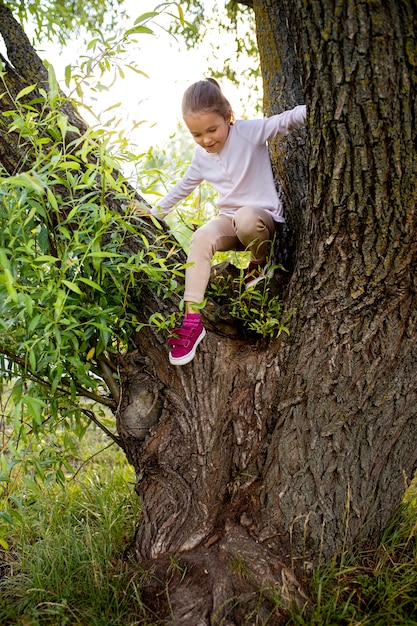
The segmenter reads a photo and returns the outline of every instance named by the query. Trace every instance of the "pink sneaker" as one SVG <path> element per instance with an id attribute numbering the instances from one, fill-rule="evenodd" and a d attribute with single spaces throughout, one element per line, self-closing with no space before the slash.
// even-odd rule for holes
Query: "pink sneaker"
<path id="1" fill-rule="evenodd" d="M 206 332 L 204 328 L 199 314 L 187 314 L 184 319 L 182 326 L 172 331 L 173 337 L 169 338 L 167 342 L 172 348 L 169 354 L 169 360 L 171 364 L 178 365 L 184 365 L 192 361 L 195 355 L 197 346 L 205 336 Z"/>

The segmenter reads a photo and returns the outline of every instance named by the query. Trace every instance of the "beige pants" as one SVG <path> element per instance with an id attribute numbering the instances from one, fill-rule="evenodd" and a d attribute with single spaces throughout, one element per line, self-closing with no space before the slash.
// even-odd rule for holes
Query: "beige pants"
<path id="1" fill-rule="evenodd" d="M 220 215 L 199 228 L 193 235 L 187 260 L 191 265 L 186 269 L 184 302 L 199 303 L 203 301 L 210 276 L 212 256 L 218 251 L 241 250 L 250 250 L 250 261 L 257 263 L 262 263 L 267 255 L 275 232 L 276 224 L 269 211 L 253 207 L 242 207 L 235 214 L 233 219 L 224 215 Z"/>

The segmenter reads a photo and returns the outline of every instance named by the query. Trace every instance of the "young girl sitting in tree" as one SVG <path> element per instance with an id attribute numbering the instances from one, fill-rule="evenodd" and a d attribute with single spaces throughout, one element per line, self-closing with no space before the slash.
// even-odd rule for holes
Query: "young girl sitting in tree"
<path id="1" fill-rule="evenodd" d="M 184 176 L 150 213 L 160 218 L 166 216 L 173 206 L 190 195 L 193 190 L 205 179 L 218 193 L 218 216 L 197 229 L 192 237 L 187 262 L 185 277 L 185 314 L 182 326 L 173 331 L 173 337 L 167 340 L 171 348 L 169 359 L 172 364 L 185 365 L 194 358 L 197 347 L 206 334 L 199 313 L 193 305 L 202 303 L 210 276 L 212 258 L 215 252 L 246 249 L 250 251 L 250 262 L 246 274 L 255 276 L 260 273 L 273 239 L 277 222 L 284 222 L 283 211 L 275 186 L 266 142 L 275 137 L 287 134 L 292 130 L 304 126 L 306 121 L 306 107 L 301 105 L 270 118 L 234 121 L 232 109 L 215 79 L 208 78 L 192 84 L 185 92 L 182 102 L 182 113 L 184 121 L 197 144 L 192 162 Z"/>

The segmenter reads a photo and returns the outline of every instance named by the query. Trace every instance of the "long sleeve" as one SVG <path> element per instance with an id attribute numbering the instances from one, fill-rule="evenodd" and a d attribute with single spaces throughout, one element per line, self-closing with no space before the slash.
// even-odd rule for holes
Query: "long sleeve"
<path id="1" fill-rule="evenodd" d="M 161 218 L 167 215 L 173 206 L 187 197 L 205 179 L 218 193 L 217 205 L 220 213 L 233 217 L 235 211 L 244 206 L 257 206 L 270 211 L 276 221 L 284 221 L 282 204 L 277 193 L 271 167 L 267 145 L 268 140 L 287 134 L 306 125 L 306 105 L 298 105 L 292 109 L 268 118 L 249 120 L 238 120 L 234 125 L 230 126 L 228 138 L 220 153 L 208 153 L 201 146 L 197 146 L 191 163 L 184 176 L 151 212 Z"/>
<path id="2" fill-rule="evenodd" d="M 306 105 L 298 105 L 292 109 L 285 111 L 279 114 L 266 118 L 238 122 L 242 127 L 242 131 L 250 142 L 256 145 L 262 145 L 267 141 L 279 136 L 283 136 L 296 129 L 302 128 L 306 123 Z"/>

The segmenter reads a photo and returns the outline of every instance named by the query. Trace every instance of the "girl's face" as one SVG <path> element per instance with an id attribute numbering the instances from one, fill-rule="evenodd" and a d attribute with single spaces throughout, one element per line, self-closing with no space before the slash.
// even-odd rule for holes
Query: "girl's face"
<path id="1" fill-rule="evenodd" d="M 205 149 L 208 153 L 219 153 L 222 149 L 227 139 L 230 127 L 231 115 L 226 119 L 216 112 L 209 112 L 207 113 L 197 113 L 184 116 L 184 121 L 192 135 L 196 143 Z"/>

